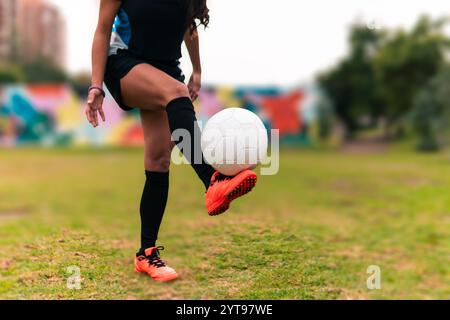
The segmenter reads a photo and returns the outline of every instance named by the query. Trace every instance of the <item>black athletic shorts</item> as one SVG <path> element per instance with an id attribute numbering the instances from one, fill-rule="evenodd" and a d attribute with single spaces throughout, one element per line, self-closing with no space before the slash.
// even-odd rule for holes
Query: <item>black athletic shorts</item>
<path id="1" fill-rule="evenodd" d="M 106 67 L 104 79 L 105 84 L 111 94 L 122 110 L 129 111 L 134 108 L 130 106 L 126 106 L 122 99 L 120 80 L 128 74 L 134 66 L 144 63 L 147 63 L 160 70 L 177 80 L 184 83 L 185 77 L 180 67 L 180 64 L 178 60 L 170 61 L 151 61 L 137 57 L 127 50 L 119 49 L 117 53 L 108 57 Z"/>

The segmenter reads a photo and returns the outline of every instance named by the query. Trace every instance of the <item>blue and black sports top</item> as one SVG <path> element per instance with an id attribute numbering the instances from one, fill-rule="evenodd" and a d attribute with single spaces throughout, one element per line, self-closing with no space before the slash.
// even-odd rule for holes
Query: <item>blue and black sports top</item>
<path id="1" fill-rule="evenodd" d="M 181 46 L 186 28 L 186 19 L 187 11 L 184 0 L 122 0 L 121 6 L 116 16 L 113 26 L 109 55 L 117 54 L 118 49 L 126 49 L 139 57 L 144 59 L 165 61 L 181 59 Z"/>

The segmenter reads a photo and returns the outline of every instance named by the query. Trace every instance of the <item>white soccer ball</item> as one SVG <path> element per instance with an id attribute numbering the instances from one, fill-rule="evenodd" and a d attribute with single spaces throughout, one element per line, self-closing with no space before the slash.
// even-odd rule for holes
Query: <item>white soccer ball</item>
<path id="1" fill-rule="evenodd" d="M 247 110 L 239 108 L 230 108 L 222 111 L 212 117 L 207 123 L 202 132 L 201 145 L 205 160 L 218 171 L 223 174 L 229 176 L 233 176 L 247 169 L 253 169 L 264 160 L 267 154 L 268 142 L 268 135 L 263 123 L 257 115 Z"/>

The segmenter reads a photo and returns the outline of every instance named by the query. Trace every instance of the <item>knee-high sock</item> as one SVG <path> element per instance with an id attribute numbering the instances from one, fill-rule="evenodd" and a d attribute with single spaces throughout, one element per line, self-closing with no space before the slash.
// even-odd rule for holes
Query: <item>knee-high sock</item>
<path id="1" fill-rule="evenodd" d="M 167 105 L 166 110 L 168 117 L 170 129 L 172 133 L 178 129 L 183 129 L 190 133 L 191 141 L 191 148 L 182 149 L 183 154 L 192 166 L 198 176 L 204 184 L 206 189 L 208 188 L 211 180 L 211 178 L 215 171 L 210 165 L 205 162 L 201 149 L 201 140 L 200 129 L 198 125 L 193 104 L 190 98 L 186 97 L 182 97 L 173 100 Z M 182 139 L 176 139 L 175 143 L 180 146 Z"/>
<path id="2" fill-rule="evenodd" d="M 169 173 L 150 172 L 146 171 L 146 180 L 141 200 L 140 208 L 141 226 L 141 253 L 144 250 L 155 246 L 159 230 L 167 203 L 169 184 Z"/>

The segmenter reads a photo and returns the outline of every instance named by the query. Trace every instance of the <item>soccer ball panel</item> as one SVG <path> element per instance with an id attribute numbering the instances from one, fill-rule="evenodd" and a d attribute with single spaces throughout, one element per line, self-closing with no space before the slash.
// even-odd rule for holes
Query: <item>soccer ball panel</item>
<path id="1" fill-rule="evenodd" d="M 205 160 L 213 166 L 218 171 L 226 175 L 235 175 L 247 169 L 255 168 L 263 160 L 267 153 L 268 143 L 267 131 L 262 122 L 257 115 L 245 109 L 233 108 L 229 108 L 220 112 L 210 119 L 206 125 L 202 133 L 202 149 L 204 154 Z"/>

